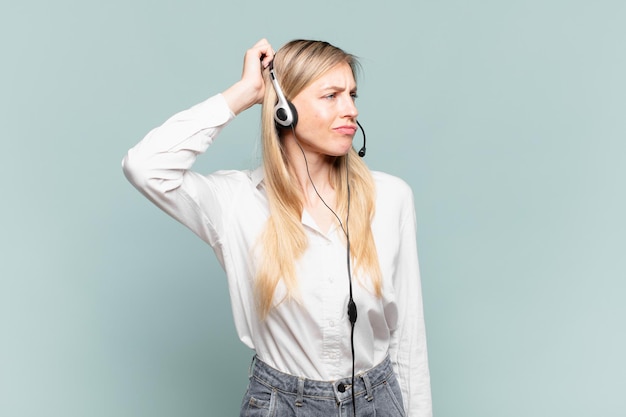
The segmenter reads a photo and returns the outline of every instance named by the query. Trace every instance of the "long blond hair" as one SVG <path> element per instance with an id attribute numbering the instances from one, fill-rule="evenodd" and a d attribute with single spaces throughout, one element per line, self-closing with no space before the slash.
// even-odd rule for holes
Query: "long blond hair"
<path id="1" fill-rule="evenodd" d="M 308 242 L 301 220 L 304 199 L 302 190 L 293 171 L 274 122 L 274 108 L 277 98 L 266 71 L 264 75 L 266 88 L 262 109 L 262 139 L 265 188 L 269 202 L 270 215 L 259 241 L 261 249 L 255 284 L 256 296 L 261 317 L 266 317 L 273 306 L 274 293 L 280 280 L 285 284 L 288 296 L 293 296 L 299 287 L 294 264 L 306 250 Z M 380 296 L 382 292 L 381 273 L 371 227 L 375 206 L 375 186 L 370 171 L 354 150 L 350 149 L 349 154 L 336 158 L 329 178 L 337 196 L 337 215 L 342 219 L 346 218 L 348 202 L 347 174 L 349 161 L 350 204 L 349 225 L 351 256 L 355 276 L 361 274 L 370 278 L 374 294 Z M 306 40 L 295 40 L 286 44 L 276 53 L 273 64 L 283 92 L 289 101 L 306 87 L 336 65 L 343 63 L 349 64 L 356 79 L 358 62 L 354 56 L 326 42 Z"/>

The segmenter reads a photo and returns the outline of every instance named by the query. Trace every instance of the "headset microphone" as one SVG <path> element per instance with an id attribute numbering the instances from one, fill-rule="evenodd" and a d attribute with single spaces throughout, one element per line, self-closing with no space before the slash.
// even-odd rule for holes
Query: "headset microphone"
<path id="1" fill-rule="evenodd" d="M 362 148 L 358 151 L 358 154 L 360 157 L 364 157 L 366 153 L 366 136 L 363 128 L 359 122 L 358 123 L 358 119 L 356 122 L 359 128 L 360 128 L 363 135 L 363 144 Z"/>

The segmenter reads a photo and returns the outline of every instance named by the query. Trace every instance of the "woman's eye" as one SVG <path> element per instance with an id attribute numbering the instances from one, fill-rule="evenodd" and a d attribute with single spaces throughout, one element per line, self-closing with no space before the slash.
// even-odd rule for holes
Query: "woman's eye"
<path id="1" fill-rule="evenodd" d="M 351 93 L 351 96 L 353 100 L 356 100 L 358 97 L 357 93 Z"/>
<path id="2" fill-rule="evenodd" d="M 330 94 L 329 94 L 324 97 L 327 99 L 334 99 L 336 97 L 334 93 Z"/>

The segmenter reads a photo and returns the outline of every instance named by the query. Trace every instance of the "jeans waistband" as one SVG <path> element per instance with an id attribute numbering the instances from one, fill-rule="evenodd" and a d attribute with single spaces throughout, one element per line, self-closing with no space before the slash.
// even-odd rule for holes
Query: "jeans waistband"
<path id="1" fill-rule="evenodd" d="M 288 393 L 296 394 L 298 398 L 307 397 L 314 397 L 320 399 L 332 399 L 340 403 L 352 397 L 352 377 L 347 377 L 334 381 L 317 381 L 284 373 L 275 369 L 259 359 L 255 355 L 251 367 L 251 378 L 255 378 L 258 382 L 272 388 Z M 387 381 L 394 372 L 388 355 L 381 363 L 366 371 L 355 374 L 354 381 L 355 396 L 364 394 L 371 398 L 373 388 Z"/>

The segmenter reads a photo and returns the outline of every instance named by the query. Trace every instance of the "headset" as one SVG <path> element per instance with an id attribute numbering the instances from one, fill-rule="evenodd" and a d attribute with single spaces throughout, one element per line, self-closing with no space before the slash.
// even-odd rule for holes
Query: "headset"
<path id="1" fill-rule="evenodd" d="M 275 73 L 273 65 L 273 61 L 271 61 L 269 65 L 269 72 L 271 81 L 278 98 L 278 100 L 274 108 L 274 119 L 277 129 L 288 128 L 295 128 L 298 121 L 298 114 L 294 105 L 288 100 L 286 98 L 281 88 Z M 363 145 L 358 152 L 359 157 L 364 157 L 366 153 L 366 136 L 363 128 L 357 119 L 356 122 L 363 135 Z"/>
<path id="2" fill-rule="evenodd" d="M 302 152 L 307 169 L 307 173 L 314 189 L 317 195 L 322 202 L 333 214 L 337 219 L 346 237 L 347 245 L 347 267 L 349 283 L 349 299 L 347 307 L 347 312 L 351 327 L 351 334 L 350 339 L 352 359 L 352 401 L 353 415 L 356 416 L 356 405 L 354 388 L 355 372 L 355 357 L 354 336 L 355 324 L 357 320 L 357 308 L 353 298 L 353 293 L 351 271 L 350 246 L 349 225 L 348 220 L 350 209 L 350 188 L 348 184 L 347 193 L 347 213 L 345 226 L 339 217 L 335 212 L 324 200 L 317 190 L 313 182 L 308 169 L 308 163 L 305 154 L 296 137 L 296 141 Z M 273 60 L 269 65 L 269 72 L 270 78 L 278 98 L 278 100 L 274 108 L 274 119 L 277 130 L 290 128 L 295 136 L 295 129 L 298 119 L 298 114 L 296 108 L 291 102 L 287 100 L 280 86 L 273 67 Z M 364 130 L 358 120 L 356 122 L 363 135 L 363 147 L 357 152 L 361 158 L 365 156 L 366 152 L 366 138 Z M 339 392 L 345 392 L 346 387 L 341 383 L 338 387 Z M 348 169 L 345 174 L 348 175 Z"/>

